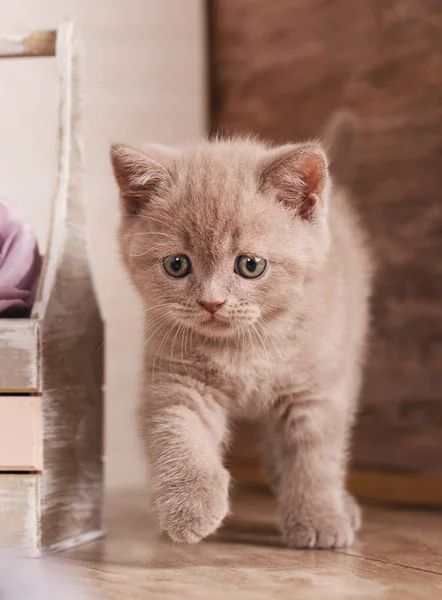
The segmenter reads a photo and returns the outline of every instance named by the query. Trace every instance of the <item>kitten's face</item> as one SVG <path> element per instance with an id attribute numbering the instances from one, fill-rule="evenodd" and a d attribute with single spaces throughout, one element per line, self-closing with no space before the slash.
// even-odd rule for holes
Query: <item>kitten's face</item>
<path id="1" fill-rule="evenodd" d="M 307 154 L 304 146 L 270 151 L 259 145 L 246 142 L 217 142 L 176 154 L 153 150 L 145 155 L 122 146 L 113 147 L 113 162 L 123 201 L 123 214 L 120 239 L 123 256 L 132 278 L 145 303 L 152 330 L 175 323 L 209 337 L 230 337 L 253 330 L 258 334 L 267 331 L 270 322 L 297 306 L 302 310 L 303 288 L 306 280 L 317 272 L 327 251 L 328 239 L 325 215 L 326 171 L 324 155 L 315 144 Z"/>

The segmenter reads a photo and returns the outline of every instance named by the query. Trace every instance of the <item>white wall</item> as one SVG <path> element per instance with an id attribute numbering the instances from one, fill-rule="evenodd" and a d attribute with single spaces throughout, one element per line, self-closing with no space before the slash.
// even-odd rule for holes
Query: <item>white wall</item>
<path id="1" fill-rule="evenodd" d="M 107 324 L 107 482 L 110 488 L 141 483 L 145 477 L 134 421 L 140 363 L 141 333 L 140 307 L 118 263 L 115 235 L 118 213 L 117 191 L 111 176 L 108 157 L 108 146 L 111 141 L 125 141 L 135 145 L 152 141 L 174 144 L 204 135 L 206 124 L 205 61 L 203 0 L 2 0 L 0 4 L 0 28 L 3 33 L 52 28 L 65 16 L 75 16 L 81 30 L 85 51 L 84 124 L 86 158 L 85 189 L 93 269 L 103 313 Z M 0 61 L 0 193 L 24 209 L 35 225 L 41 241 L 45 240 L 50 196 L 54 186 L 55 132 L 56 123 L 55 68 L 51 59 Z"/>

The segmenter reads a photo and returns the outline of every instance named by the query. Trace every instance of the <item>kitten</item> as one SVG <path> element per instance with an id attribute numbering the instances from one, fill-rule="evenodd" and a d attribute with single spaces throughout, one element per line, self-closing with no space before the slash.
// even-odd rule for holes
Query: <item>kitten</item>
<path id="1" fill-rule="evenodd" d="M 236 417 L 260 419 L 267 425 L 267 460 L 279 499 L 280 525 L 285 543 L 295 548 L 335 548 L 351 544 L 360 523 L 359 507 L 345 489 L 348 447 L 361 380 L 361 367 L 367 327 L 371 268 L 364 238 L 345 191 L 331 183 L 326 153 L 318 141 L 271 148 L 248 138 L 209 142 L 177 151 L 155 146 L 142 151 L 115 144 L 110 153 L 121 196 L 122 214 L 119 238 L 123 260 L 146 306 L 144 376 L 139 422 L 151 472 L 153 505 L 160 527 L 175 542 L 197 542 L 217 530 L 228 511 L 229 474 L 223 466 L 223 454 L 229 439 L 229 422 Z"/>

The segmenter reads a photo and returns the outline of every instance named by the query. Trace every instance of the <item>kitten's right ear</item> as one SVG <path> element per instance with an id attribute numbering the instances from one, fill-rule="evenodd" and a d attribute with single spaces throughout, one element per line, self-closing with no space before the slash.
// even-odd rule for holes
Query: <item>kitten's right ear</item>
<path id="1" fill-rule="evenodd" d="M 326 155 L 321 145 L 316 142 L 307 142 L 298 144 L 287 145 L 270 151 L 266 157 L 260 177 L 260 189 L 273 194 L 279 202 L 291 209 L 301 218 L 308 221 L 312 221 L 326 204 L 328 184 L 328 167 Z"/>
<path id="2" fill-rule="evenodd" d="M 110 153 L 114 174 L 119 187 L 124 210 L 130 215 L 137 215 L 143 207 L 147 205 L 153 197 L 168 189 L 172 182 L 170 172 L 162 165 L 148 156 L 143 152 L 121 144 L 112 144 Z"/>

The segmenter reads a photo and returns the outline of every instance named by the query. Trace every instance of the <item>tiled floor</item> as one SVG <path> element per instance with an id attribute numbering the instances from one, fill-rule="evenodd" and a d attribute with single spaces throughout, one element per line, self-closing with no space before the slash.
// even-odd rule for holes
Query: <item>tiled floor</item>
<path id="1" fill-rule="evenodd" d="M 196 546 L 173 546 L 156 538 L 153 533 L 145 496 L 134 490 L 114 497 L 109 502 L 108 535 L 104 540 L 58 555 L 72 575 L 98 589 L 104 598 L 135 600 L 183 598 L 207 600 L 262 599 L 275 597 L 294 600 L 359 599 L 390 599 L 405 600 L 421 598 L 427 600 L 442 598 L 442 513 L 366 508 L 363 530 L 353 548 L 340 551 L 295 551 L 283 547 L 275 527 L 275 503 L 272 497 L 238 490 L 234 502 L 234 515 L 218 535 Z"/>

